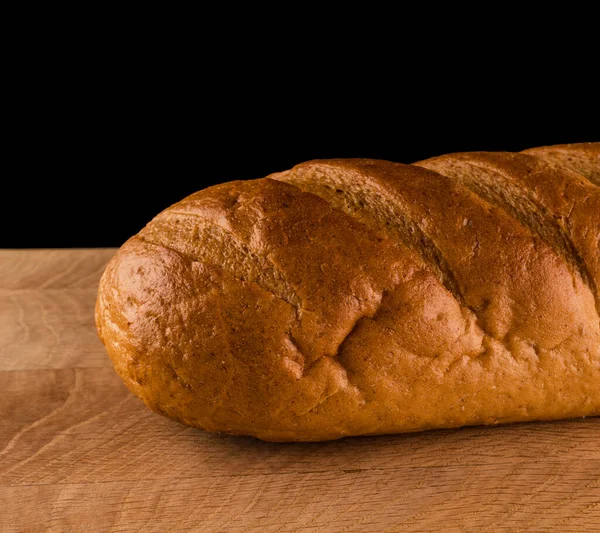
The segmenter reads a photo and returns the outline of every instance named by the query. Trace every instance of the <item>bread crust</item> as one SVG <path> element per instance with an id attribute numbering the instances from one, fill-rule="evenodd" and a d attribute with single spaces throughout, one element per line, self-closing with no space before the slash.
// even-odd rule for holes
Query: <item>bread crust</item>
<path id="1" fill-rule="evenodd" d="M 597 186 L 600 186 L 600 142 L 582 142 L 580 143 L 573 143 L 536 147 L 524 150 L 522 153 L 533 155 L 546 161 L 554 163 L 564 168 L 570 169 L 581 174 L 588 180 Z"/>
<path id="2" fill-rule="evenodd" d="M 96 310 L 97 330 L 117 371 L 129 389 L 155 411 L 186 424 L 210 431 L 252 436 L 269 441 L 319 441 L 357 435 L 386 434 L 475 425 L 600 415 L 600 321 L 598 313 L 599 259 L 599 188 L 594 184 L 595 158 L 579 168 L 546 159 L 546 152 L 450 154 L 409 165 L 371 159 L 313 160 L 257 180 L 233 181 L 198 191 L 162 212 L 123 245 L 109 263 L 100 281 Z"/>

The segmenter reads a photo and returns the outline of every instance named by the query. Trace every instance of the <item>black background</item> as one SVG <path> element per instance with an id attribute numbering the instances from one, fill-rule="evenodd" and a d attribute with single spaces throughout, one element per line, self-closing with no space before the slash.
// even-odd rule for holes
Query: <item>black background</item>
<path id="1" fill-rule="evenodd" d="M 443 76 L 440 70 L 427 73 L 407 72 L 407 65 L 376 68 L 363 60 L 350 68 L 272 62 L 259 69 L 252 58 L 239 58 L 235 66 L 216 60 L 209 65 L 202 54 L 175 61 L 172 55 L 161 56 L 152 49 L 118 51 L 92 47 L 77 55 L 71 42 L 62 47 L 36 48 L 27 62 L 20 61 L 9 78 L 10 97 L 5 101 L 7 139 L 4 144 L 0 248 L 75 247 L 118 247 L 161 210 L 198 189 L 224 181 L 259 178 L 312 158 L 369 157 L 408 163 L 449 152 L 480 150 L 520 150 L 539 145 L 600 140 L 598 101 L 593 84 L 570 81 L 562 88 L 541 69 L 526 80 L 498 75 L 503 66 L 489 61 L 490 68 L 455 70 Z"/>

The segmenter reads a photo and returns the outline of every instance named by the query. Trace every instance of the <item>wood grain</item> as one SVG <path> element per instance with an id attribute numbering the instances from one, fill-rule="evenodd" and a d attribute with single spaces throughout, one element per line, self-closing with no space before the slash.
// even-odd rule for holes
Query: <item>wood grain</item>
<path id="1" fill-rule="evenodd" d="M 265 443 L 252 439 L 213 435 L 175 423 L 151 412 L 127 391 L 113 370 L 93 327 L 93 309 L 98 278 L 114 250 L 2 250 L 0 259 L 0 533 L 61 532 L 405 532 L 600 532 L 600 418 L 525 424 L 491 428 L 467 428 L 407 435 L 347 439 L 325 443 Z"/>

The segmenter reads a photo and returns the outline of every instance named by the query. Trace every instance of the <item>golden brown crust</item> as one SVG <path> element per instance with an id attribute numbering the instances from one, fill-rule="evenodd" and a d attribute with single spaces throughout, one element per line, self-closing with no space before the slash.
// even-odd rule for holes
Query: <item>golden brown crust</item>
<path id="1" fill-rule="evenodd" d="M 523 151 L 524 153 L 536 156 L 548 162 L 551 162 L 578 172 L 596 186 L 600 186 L 600 142 L 583 142 L 581 143 L 572 143 L 538 147 L 531 148 Z"/>
<path id="2" fill-rule="evenodd" d="M 595 297 L 600 311 L 600 255 L 597 250 L 600 239 L 600 188 L 596 187 L 576 171 L 550 164 L 544 159 L 526 154 L 475 152 L 451 154 L 416 163 L 450 177 L 505 211 L 548 245 L 588 284 Z"/>
<path id="3" fill-rule="evenodd" d="M 197 192 L 161 213 L 118 251 L 101 278 L 96 313 L 98 332 L 124 383 L 152 409 L 181 422 L 213 431 L 250 435 L 267 440 L 328 440 L 350 435 L 393 433 L 435 428 L 596 415 L 600 412 L 600 323 L 596 307 L 598 294 L 598 189 L 572 169 L 563 170 L 532 154 L 476 153 L 448 155 L 411 165 L 364 159 L 313 160 L 261 179 L 226 183 Z"/>

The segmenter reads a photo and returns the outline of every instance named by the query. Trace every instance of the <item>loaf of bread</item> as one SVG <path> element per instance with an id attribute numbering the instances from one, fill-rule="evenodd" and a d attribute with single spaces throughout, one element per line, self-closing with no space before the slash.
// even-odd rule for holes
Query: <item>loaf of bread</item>
<path id="1" fill-rule="evenodd" d="M 214 432 L 251 436 L 270 441 L 318 441 L 346 437 L 600 415 L 600 142 L 540 147 L 520 152 L 472 152 L 448 154 L 409 164 L 370 159 L 312 160 L 262 178 L 213 185 L 189 196 L 160 213 L 116 252 L 101 278 L 96 307 L 97 330 L 122 381 L 152 410 L 185 424 Z"/>

